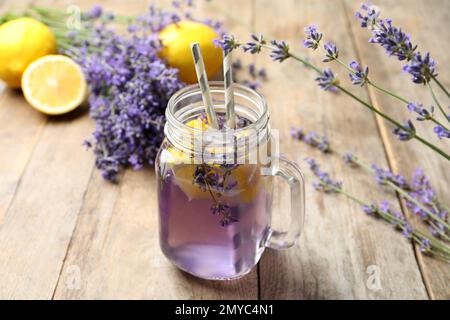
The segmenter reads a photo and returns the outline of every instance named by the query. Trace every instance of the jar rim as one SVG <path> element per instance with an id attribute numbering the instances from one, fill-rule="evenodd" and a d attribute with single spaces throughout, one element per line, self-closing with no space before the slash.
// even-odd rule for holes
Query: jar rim
<path id="1" fill-rule="evenodd" d="M 199 128 L 194 128 L 189 126 L 185 123 L 181 121 L 173 114 L 171 106 L 174 107 L 180 98 L 184 95 L 189 92 L 197 92 L 201 94 L 201 90 L 198 83 L 189 85 L 175 92 L 169 100 L 166 110 L 166 116 L 167 122 L 173 124 L 178 127 L 185 129 L 194 133 L 199 133 L 203 131 Z M 245 93 L 246 92 L 250 94 L 255 96 L 259 101 L 258 105 L 262 108 L 262 113 L 258 116 L 257 120 L 253 122 L 249 125 L 242 128 L 238 128 L 234 129 L 236 133 L 242 130 L 256 129 L 261 127 L 267 125 L 268 119 L 268 111 L 267 102 L 264 96 L 260 93 L 248 87 L 238 83 L 233 83 L 233 87 Z M 213 90 L 224 90 L 224 81 L 209 81 L 208 83 Z"/>

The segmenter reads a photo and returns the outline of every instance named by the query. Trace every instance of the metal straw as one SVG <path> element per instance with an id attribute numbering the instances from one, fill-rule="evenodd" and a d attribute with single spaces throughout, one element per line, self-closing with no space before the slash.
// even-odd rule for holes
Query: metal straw
<path id="1" fill-rule="evenodd" d="M 234 99 L 233 83 L 232 74 L 232 53 L 224 51 L 223 53 L 224 57 L 223 60 L 224 82 L 225 95 L 226 117 L 226 123 L 228 128 L 235 129 L 236 127 L 236 121 Z"/>
<path id="2" fill-rule="evenodd" d="M 206 114 L 209 123 L 212 127 L 217 129 L 219 128 L 216 115 L 215 113 L 211 95 L 208 83 L 208 80 L 199 44 L 197 43 L 191 43 L 191 48 L 195 66 L 197 76 L 199 85 L 201 90 L 203 102 L 205 106 Z"/>

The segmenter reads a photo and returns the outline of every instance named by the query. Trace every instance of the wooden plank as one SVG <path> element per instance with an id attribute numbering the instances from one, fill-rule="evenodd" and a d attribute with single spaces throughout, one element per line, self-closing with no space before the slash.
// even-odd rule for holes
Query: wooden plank
<path id="1" fill-rule="evenodd" d="M 309 178 L 307 189 L 307 215 L 304 232 L 299 242 L 295 247 L 285 251 L 267 251 L 260 263 L 260 276 L 261 298 L 267 299 L 426 299 L 427 295 L 411 245 L 388 225 L 366 216 L 358 205 L 340 196 L 329 195 L 325 196 L 314 191 Z M 398 205 L 397 199 L 392 195 L 378 191 L 371 178 L 357 170 L 347 169 L 339 159 L 328 156 L 324 157 L 319 152 L 289 138 L 289 126 L 297 126 L 327 134 L 336 148 L 354 151 L 366 162 L 376 161 L 380 165 L 386 165 L 385 155 L 373 116 L 343 94 L 333 94 L 322 92 L 313 81 L 316 74 L 293 61 L 287 61 L 280 65 L 269 61 L 266 55 L 258 57 L 260 63 L 267 65 L 270 82 L 262 88 L 270 106 L 272 127 L 280 130 L 281 150 L 290 158 L 300 163 L 305 172 L 309 171 L 304 162 L 305 156 L 313 156 L 323 164 L 323 168 L 334 176 L 344 181 L 345 189 L 368 201 L 390 200 L 394 205 Z M 304 26 L 317 23 L 330 40 L 336 41 L 343 50 L 342 57 L 347 62 L 353 55 L 344 11 L 341 3 L 334 1 L 303 0 L 299 1 L 266 1 L 260 0 L 256 9 L 256 30 L 291 42 L 292 50 L 313 56 L 313 60 L 320 64 L 319 52 L 315 55 L 300 46 Z M 372 265 L 380 273 L 381 290 L 376 290 L 367 284 Z M 287 204 L 279 203 L 274 209 L 275 216 L 286 211 Z M 359 91 L 358 95 L 365 97 L 365 91 Z M 343 80 L 346 76 L 344 72 L 339 72 Z"/>
<path id="2" fill-rule="evenodd" d="M 132 299 L 188 299 L 257 299 L 257 275 L 255 271 L 242 279 L 230 282 L 216 282 L 199 280 L 178 270 L 164 257 L 159 247 L 157 200 L 153 167 L 138 172 L 128 171 L 124 174 L 119 186 L 111 185 L 103 181 L 97 171 L 90 182 L 87 194 L 54 297 L 55 299 L 104 298 L 119 299 L 123 298 Z M 132 7 L 117 2 L 113 5 L 108 2 L 107 7 L 125 13 L 135 14 L 143 11 L 143 6 L 134 2 Z M 251 6 L 249 2 L 238 4 L 237 0 L 233 6 L 244 18 L 251 16 Z M 163 5 L 168 6 L 170 2 L 166 0 Z"/>
<path id="3" fill-rule="evenodd" d="M 24 102 L 21 92 L 5 88 L 5 92 L 0 97 L 0 136 L 0 155 L 0 175 L 2 179 L 0 186 L 0 224 L 16 192 L 20 179 L 45 125 L 47 118 L 36 111 Z"/>
<path id="4" fill-rule="evenodd" d="M 9 299 L 14 298 L 26 299 L 41 298 L 51 298 L 61 269 L 67 248 L 93 167 L 94 160 L 91 154 L 83 149 L 82 142 L 92 132 L 92 123 L 86 114 L 87 108 L 82 108 L 68 115 L 56 118 L 49 118 L 34 149 L 0 227 L 0 271 L 2 275 L 0 279 L 0 297 Z M 13 107 L 25 109 L 25 101 L 18 96 L 13 105 L 7 106 L 8 110 Z M 2 121 L 11 121 L 19 124 L 19 116 L 23 116 L 24 111 L 17 111 L 17 118 L 9 119 L 2 118 Z M 10 130 L 13 137 L 28 129 L 18 126 L 15 131 Z M 43 5 L 53 5 L 54 1 L 39 1 Z"/>
<path id="5" fill-rule="evenodd" d="M 0 122 L 2 125 L 0 127 L 0 153 L 2 156 L 0 159 L 0 175 L 2 179 L 0 186 L 0 224 L 14 195 L 21 176 L 45 124 L 47 118 L 27 105 L 24 101 L 20 90 L 13 90 L 5 87 L 4 83 L 0 83 Z M 23 1 L 19 4 L 15 2 L 2 3 L 0 14 L 11 10 L 17 10 L 25 7 L 31 3 L 31 1 Z"/>
<path id="6" fill-rule="evenodd" d="M 430 51 L 434 59 L 438 61 L 439 78 L 448 88 L 450 85 L 450 76 L 446 67 L 450 62 L 448 41 L 441 41 L 448 34 L 450 5 L 449 1 L 414 1 L 413 5 L 410 1 L 390 1 L 382 0 L 375 3 L 381 8 L 383 17 L 389 17 L 407 33 L 411 34 L 413 42 L 419 44 L 419 50 L 423 52 Z M 361 29 L 352 17 L 354 12 L 359 9 L 353 1 L 346 1 L 347 13 L 352 26 L 352 30 L 356 37 L 356 47 L 363 62 L 371 67 L 371 77 L 380 83 L 388 84 L 388 88 L 414 102 L 422 102 L 426 105 L 434 105 L 430 95 L 426 88 L 414 84 L 409 80 L 409 76 L 401 71 L 402 63 L 393 58 L 388 58 L 383 49 L 375 45 L 366 43 L 370 34 L 368 30 Z M 385 142 L 391 166 L 395 171 L 411 177 L 416 167 L 422 167 L 438 192 L 441 200 L 445 203 L 450 204 L 450 195 L 447 191 L 450 177 L 449 163 L 444 160 L 425 147 L 416 142 L 401 143 L 390 134 L 391 128 L 384 123 L 380 122 L 380 129 L 384 134 Z M 430 297 L 438 299 L 450 299 L 450 266 L 444 262 L 417 254 Z M 405 106 L 370 88 L 371 97 L 375 104 L 382 110 L 398 119 L 415 118 L 407 111 Z M 450 144 L 448 140 L 438 141 L 432 130 L 432 126 L 427 123 L 417 123 L 418 132 L 430 141 L 434 141 L 448 153 L 450 152 Z M 439 93 L 439 98 L 445 109 L 448 104 L 448 99 Z M 417 226 L 422 224 L 415 219 L 408 213 L 409 217 Z"/>

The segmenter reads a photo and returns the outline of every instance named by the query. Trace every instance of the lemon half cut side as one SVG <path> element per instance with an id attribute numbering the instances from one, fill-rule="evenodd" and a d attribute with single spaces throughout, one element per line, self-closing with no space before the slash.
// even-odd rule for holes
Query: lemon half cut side
<path id="1" fill-rule="evenodd" d="M 22 89 L 25 97 L 30 105 L 39 111 L 49 115 L 58 115 L 67 113 L 75 109 L 84 102 L 87 92 L 87 86 L 86 81 L 80 66 L 68 57 L 61 55 L 49 55 L 38 59 L 29 65 L 25 71 L 22 78 Z"/>

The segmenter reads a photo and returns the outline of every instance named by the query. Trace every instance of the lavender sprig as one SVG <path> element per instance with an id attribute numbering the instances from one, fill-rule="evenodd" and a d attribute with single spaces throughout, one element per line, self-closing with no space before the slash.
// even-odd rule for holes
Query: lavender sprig
<path id="1" fill-rule="evenodd" d="M 435 127 L 434 126 L 434 131 L 440 139 L 445 138 L 450 138 L 450 130 L 449 130 L 444 127 L 445 126 L 439 125 Z"/>
<path id="2" fill-rule="evenodd" d="M 274 47 L 270 56 L 274 62 L 275 61 L 282 62 L 290 57 L 289 50 L 289 45 L 287 42 L 283 41 L 272 40 L 271 43 Z"/>
<path id="3" fill-rule="evenodd" d="M 410 36 L 406 34 L 398 27 L 394 26 L 391 19 L 387 19 L 383 20 L 379 18 L 380 12 L 377 7 L 366 4 L 362 4 L 363 13 L 358 12 L 354 15 L 361 21 L 361 27 L 371 29 L 372 33 L 372 37 L 369 42 L 378 44 L 382 46 L 390 56 L 395 56 L 401 61 L 407 60 L 409 63 L 404 66 L 404 70 L 411 74 L 413 83 L 424 84 L 429 84 L 432 79 L 450 99 L 450 93 L 437 78 L 436 67 L 436 62 L 431 58 L 429 53 L 422 54 L 416 51 L 417 45 L 412 44 Z"/>
<path id="4" fill-rule="evenodd" d="M 341 60 L 339 58 L 339 50 L 334 43 L 329 42 L 324 45 L 324 50 L 326 57 L 323 62 L 335 61 L 344 67 L 349 73 L 349 77 L 353 85 L 358 85 L 363 86 L 367 84 L 372 86 L 378 90 L 398 100 L 407 105 L 411 104 L 406 99 L 394 93 L 389 90 L 383 88 L 379 85 L 370 80 L 368 76 L 369 70 L 368 66 L 362 68 L 360 64 L 356 61 L 352 61 L 348 66 Z M 444 129 L 448 130 L 440 121 L 435 118 L 433 114 L 428 115 L 430 116 L 422 119 L 426 120 L 430 120 L 434 122 L 439 126 L 443 127 Z M 441 111 L 446 117 L 450 122 L 450 119 L 443 110 L 434 94 L 430 85 L 431 93 L 436 103 Z M 403 141 L 410 140 L 405 138 L 408 133 L 405 135 L 401 135 Z M 409 125 L 409 123 L 403 127 L 409 127 L 412 133 L 414 133 L 412 129 Z M 397 126 L 399 131 L 404 131 L 402 127 Z M 412 136 L 411 134 L 408 135 Z"/>
<path id="5" fill-rule="evenodd" d="M 385 201 L 378 205 L 373 203 L 368 203 L 360 199 L 354 195 L 344 190 L 341 183 L 334 180 L 328 173 L 321 171 L 320 167 L 315 160 L 308 158 L 307 160 L 311 171 L 318 179 L 312 183 L 316 190 L 321 192 L 342 194 L 351 200 L 359 204 L 363 212 L 373 217 L 381 219 L 391 224 L 404 235 L 407 239 L 412 241 L 419 246 L 421 252 L 435 256 L 444 260 L 450 263 L 450 247 L 440 240 L 427 236 L 418 230 L 414 229 L 399 212 L 391 209 L 389 203 Z"/>
<path id="6" fill-rule="evenodd" d="M 400 141 L 408 141 L 414 138 L 416 134 L 416 130 L 413 124 L 409 119 L 403 126 L 398 126 L 394 128 L 393 133 L 397 136 Z"/>
<path id="7" fill-rule="evenodd" d="M 318 48 L 323 35 L 317 31 L 317 26 L 315 25 L 309 25 L 311 26 L 307 26 L 304 30 L 307 36 L 307 37 L 303 42 L 304 47 L 309 48 L 315 50 Z"/>
<path id="8" fill-rule="evenodd" d="M 201 164 L 196 166 L 193 176 L 193 184 L 199 187 L 204 192 L 208 191 L 214 204 L 211 207 L 211 214 L 218 215 L 221 217 L 220 222 L 221 226 L 225 227 L 238 221 L 238 219 L 232 215 L 230 206 L 220 201 L 220 199 L 224 193 L 234 189 L 237 185 L 237 181 L 230 180 L 231 172 L 239 165 L 221 165 L 219 169 L 213 167 L 205 164 Z"/>
<path id="9" fill-rule="evenodd" d="M 353 84 L 363 86 L 367 84 L 372 86 L 378 90 L 398 100 L 407 105 L 411 104 L 406 99 L 376 84 L 369 79 L 369 69 L 366 65 L 363 69 L 357 61 L 353 61 L 347 66 L 343 61 L 339 59 L 339 50 L 334 43 L 328 42 L 323 47 L 326 56 L 323 62 L 335 61 L 342 65 L 349 73 L 349 77 Z M 404 126 L 396 126 L 397 129 L 393 132 L 403 141 L 411 140 L 415 132 L 415 128 L 408 123 Z M 323 80 L 319 84 L 324 90 L 329 90 L 329 88 L 336 89 L 336 87 L 334 86 L 327 85 L 327 80 L 332 81 L 333 79 L 325 77 L 319 77 L 318 79 Z M 440 121 L 435 118 L 433 114 L 429 114 L 424 120 L 431 120 L 439 126 L 448 130 Z M 436 98 L 434 98 L 440 109 L 442 108 Z M 315 32 L 318 32 L 316 27 L 314 26 Z M 410 128 L 405 132 L 404 128 Z M 432 91 L 433 97 L 435 97 L 433 92 Z M 432 90 L 431 85 L 430 88 Z"/>
<path id="10" fill-rule="evenodd" d="M 434 109 L 433 105 L 429 108 L 431 109 L 426 109 L 422 104 L 408 103 L 407 107 L 409 111 L 414 112 L 419 115 L 418 116 L 415 120 L 422 121 L 429 120 L 433 119 Z"/>
<path id="11" fill-rule="evenodd" d="M 349 65 L 353 72 L 349 73 L 350 81 L 351 79 L 352 84 L 357 85 L 363 86 L 367 83 L 371 83 L 370 82 L 368 78 L 369 69 L 367 65 L 364 69 L 363 69 L 358 62 L 354 61 L 351 61 Z"/>
<path id="12" fill-rule="evenodd" d="M 378 184 L 389 187 L 396 192 L 406 201 L 406 205 L 412 209 L 413 213 L 419 216 L 430 225 L 430 230 L 433 235 L 438 233 L 439 237 L 447 241 L 450 240 L 448 236 L 450 233 L 450 227 L 446 221 L 448 216 L 448 209 L 439 202 L 435 193 L 429 181 L 424 175 L 422 170 L 417 170 L 410 184 L 406 178 L 399 174 L 395 174 L 390 171 L 378 167 L 374 164 L 370 166 L 362 162 L 353 154 L 348 152 L 342 153 L 337 151 L 332 148 L 327 138 L 319 136 L 316 132 L 305 133 L 301 128 L 292 128 L 291 133 L 292 137 L 320 150 L 325 154 L 334 153 L 340 155 L 346 164 L 350 166 L 363 168 L 366 171 L 374 175 Z M 319 147 L 321 141 L 326 141 L 327 145 L 326 150 Z M 308 136 L 309 140 L 304 138 Z"/>
<path id="13" fill-rule="evenodd" d="M 450 114 L 447 114 L 441 105 L 435 94 L 433 89 L 431 85 L 431 84 L 428 83 L 428 88 L 429 86 L 430 93 L 434 101 L 438 107 L 438 108 L 440 111 L 444 116 L 449 123 L 450 123 Z M 439 124 L 439 125 L 443 126 L 440 124 Z"/>
<path id="14" fill-rule="evenodd" d="M 342 189 L 342 182 L 336 181 L 333 180 L 327 172 L 321 171 L 320 167 L 314 159 L 310 158 L 305 159 L 308 164 L 310 169 L 318 179 L 313 185 L 315 189 L 327 193 L 332 193 L 339 189 Z"/>
<path id="15" fill-rule="evenodd" d="M 403 70 L 411 74 L 413 82 L 419 84 L 428 84 L 432 78 L 437 76 L 436 69 L 435 71 L 436 65 L 436 61 L 432 60 L 429 53 L 424 54 L 423 57 L 421 53 L 415 53 L 412 58 L 410 63 L 404 66 Z"/>
<path id="16" fill-rule="evenodd" d="M 324 73 L 315 79 L 315 80 L 321 89 L 325 90 L 326 91 L 331 90 L 335 90 L 337 89 L 339 85 L 339 81 L 335 76 L 331 69 L 326 69 L 322 72 Z"/>

